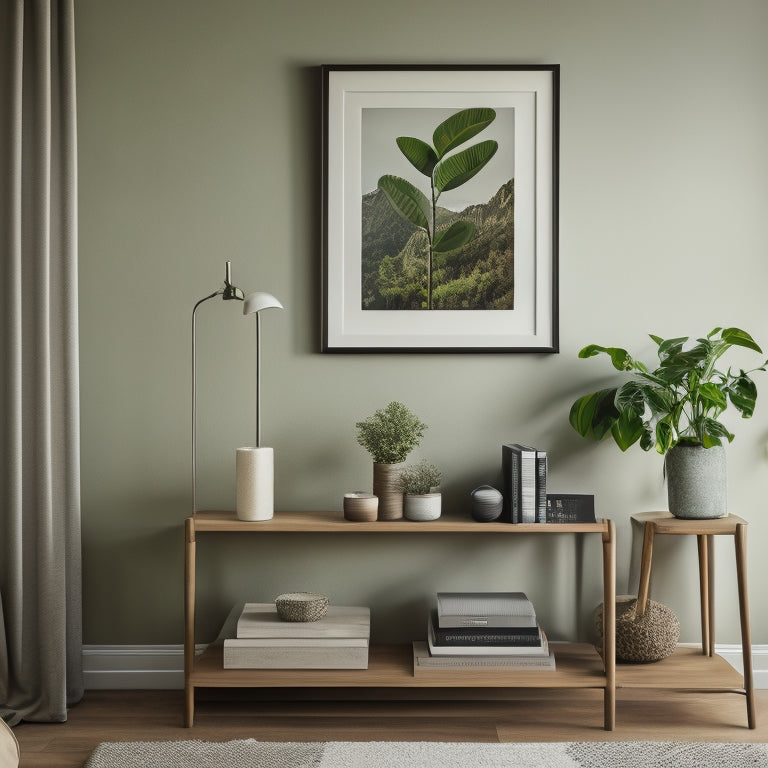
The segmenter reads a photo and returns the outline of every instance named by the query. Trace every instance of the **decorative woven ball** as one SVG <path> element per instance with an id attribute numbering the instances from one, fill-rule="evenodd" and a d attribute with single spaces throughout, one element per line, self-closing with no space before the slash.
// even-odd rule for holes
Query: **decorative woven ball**
<path id="1" fill-rule="evenodd" d="M 275 600 L 276 609 L 279 616 L 283 621 L 296 622 L 310 622 L 319 620 L 326 615 L 329 601 L 327 596 L 317 593 L 302 592 L 298 593 L 287 593 L 279 595 Z"/>
<path id="2" fill-rule="evenodd" d="M 653 600 L 648 600 L 644 615 L 639 619 L 636 612 L 637 598 L 629 594 L 616 597 L 616 660 L 620 662 L 645 663 L 654 662 L 666 658 L 674 653 L 680 634 L 680 626 L 677 618 L 670 608 Z M 603 602 L 596 609 L 594 615 L 594 627 L 597 636 L 596 645 L 598 652 L 602 653 L 602 636 Z"/>

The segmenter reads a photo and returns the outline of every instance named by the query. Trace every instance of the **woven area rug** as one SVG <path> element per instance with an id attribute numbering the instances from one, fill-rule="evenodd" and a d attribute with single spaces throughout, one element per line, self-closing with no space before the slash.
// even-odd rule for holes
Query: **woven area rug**
<path id="1" fill-rule="evenodd" d="M 84 768 L 716 768 L 768 768 L 768 750 L 765 744 L 733 743 L 634 742 L 507 743 L 502 744 L 414 742 L 326 742 L 309 743 L 259 742 L 252 739 L 220 743 L 196 741 L 103 743 L 97 746 Z"/>

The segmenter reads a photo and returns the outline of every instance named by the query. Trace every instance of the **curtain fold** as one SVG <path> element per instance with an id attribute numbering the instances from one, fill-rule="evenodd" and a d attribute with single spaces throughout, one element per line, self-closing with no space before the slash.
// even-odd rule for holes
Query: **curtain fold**
<path id="1" fill-rule="evenodd" d="M 82 645 L 77 288 L 77 198 L 74 15 L 73 0 L 0 0 L 0 715 L 8 721 L 66 721 L 67 706 L 82 697 Z"/>

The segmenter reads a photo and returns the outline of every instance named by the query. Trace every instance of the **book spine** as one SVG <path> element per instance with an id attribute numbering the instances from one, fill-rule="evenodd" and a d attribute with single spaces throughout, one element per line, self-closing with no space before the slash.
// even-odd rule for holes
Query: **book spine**
<path id="1" fill-rule="evenodd" d="M 547 495 L 546 491 L 547 485 L 547 477 L 548 461 L 546 451 L 536 451 L 536 523 L 544 523 L 547 519 Z"/>
<path id="2" fill-rule="evenodd" d="M 523 448 L 520 453 L 520 477 L 521 497 L 519 522 L 526 523 L 534 523 L 536 520 L 536 480 L 537 476 L 536 455 L 535 451 Z"/>
<path id="3" fill-rule="evenodd" d="M 502 449 L 503 499 L 502 516 L 503 522 L 520 523 L 521 484 L 520 475 L 520 457 L 519 452 L 512 444 L 503 444 Z"/>
<path id="4" fill-rule="evenodd" d="M 453 638 L 478 638 L 482 640 L 491 640 L 496 639 L 503 640 L 510 639 L 531 640 L 535 642 L 539 642 L 539 630 L 537 626 L 525 627 L 489 627 L 484 629 L 476 628 L 450 628 L 435 626 L 435 634 L 437 639 L 441 641 L 449 641 Z"/>
<path id="5" fill-rule="evenodd" d="M 516 633 L 505 635 L 476 635 L 452 634 L 444 635 L 436 633 L 434 641 L 436 645 L 449 647 L 454 646 L 494 646 L 541 647 L 541 639 L 536 635 L 529 635 Z"/>
<path id="6" fill-rule="evenodd" d="M 479 624 L 477 619 L 472 617 L 451 615 L 440 615 L 437 622 L 438 627 L 448 629 L 463 629 L 489 627 L 497 629 L 504 629 L 508 632 L 519 632 L 523 630 L 536 628 L 537 622 L 535 615 L 525 616 L 490 616 L 483 618 L 484 624 Z"/>

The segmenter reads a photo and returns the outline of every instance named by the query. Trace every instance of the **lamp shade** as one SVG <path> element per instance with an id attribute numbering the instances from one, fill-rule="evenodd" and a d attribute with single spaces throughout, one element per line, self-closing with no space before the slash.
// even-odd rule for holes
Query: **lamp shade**
<path id="1" fill-rule="evenodd" d="M 244 298 L 243 314 L 246 315 L 256 313 L 268 308 L 284 308 L 280 301 L 269 293 L 261 292 L 253 292 Z"/>

